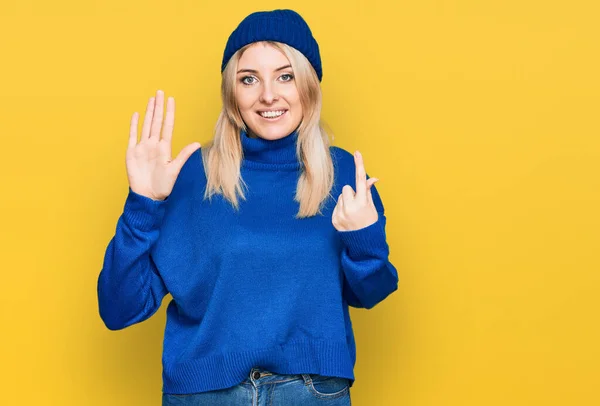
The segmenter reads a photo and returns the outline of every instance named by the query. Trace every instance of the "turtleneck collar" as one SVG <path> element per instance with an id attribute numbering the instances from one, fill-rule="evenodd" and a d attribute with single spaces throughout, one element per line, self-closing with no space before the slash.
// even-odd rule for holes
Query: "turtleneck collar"
<path id="1" fill-rule="evenodd" d="M 251 138 L 242 128 L 240 131 L 240 138 L 244 156 L 243 165 L 258 168 L 270 168 L 276 170 L 295 170 L 300 168 L 300 163 L 297 158 L 296 153 L 296 149 L 298 134 L 297 130 L 283 138 L 275 140 L 268 140 L 261 138 Z"/>

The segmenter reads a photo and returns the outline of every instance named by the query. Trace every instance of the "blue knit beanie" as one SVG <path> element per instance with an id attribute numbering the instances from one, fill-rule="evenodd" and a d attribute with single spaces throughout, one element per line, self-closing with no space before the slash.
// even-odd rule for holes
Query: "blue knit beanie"
<path id="1" fill-rule="evenodd" d="M 303 54 L 312 65 L 320 82 L 322 78 L 322 69 L 318 43 L 315 40 L 309 27 L 302 17 L 295 11 L 287 9 L 279 9 L 275 10 L 255 12 L 247 16 L 230 35 L 224 51 L 221 69 L 222 74 L 228 61 L 237 50 L 250 43 L 266 40 L 281 42 L 291 46 Z"/>

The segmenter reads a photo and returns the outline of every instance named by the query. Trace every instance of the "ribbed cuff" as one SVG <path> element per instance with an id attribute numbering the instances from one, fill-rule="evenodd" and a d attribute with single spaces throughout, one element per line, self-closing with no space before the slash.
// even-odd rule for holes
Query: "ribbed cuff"
<path id="1" fill-rule="evenodd" d="M 357 230 L 347 231 L 337 231 L 344 245 L 348 248 L 348 253 L 351 258 L 356 259 L 378 257 L 386 258 L 388 253 L 388 246 L 386 241 L 385 226 L 385 222 L 383 214 L 379 212 L 379 217 L 376 222 L 366 227 Z"/>
<path id="2" fill-rule="evenodd" d="M 144 231 L 150 231 L 159 228 L 164 216 L 168 197 L 162 201 L 158 201 L 139 194 L 135 192 L 129 187 L 129 192 L 124 206 L 123 217 L 125 222 L 131 227 Z"/>

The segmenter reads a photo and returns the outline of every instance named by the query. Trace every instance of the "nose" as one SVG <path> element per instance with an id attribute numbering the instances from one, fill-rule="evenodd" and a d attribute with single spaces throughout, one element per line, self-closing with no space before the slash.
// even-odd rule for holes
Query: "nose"
<path id="1" fill-rule="evenodd" d="M 277 101 L 278 97 L 276 94 L 276 89 L 275 85 L 265 81 L 265 85 L 262 87 L 262 91 L 260 97 L 260 101 L 266 104 L 272 104 L 276 99 Z"/>

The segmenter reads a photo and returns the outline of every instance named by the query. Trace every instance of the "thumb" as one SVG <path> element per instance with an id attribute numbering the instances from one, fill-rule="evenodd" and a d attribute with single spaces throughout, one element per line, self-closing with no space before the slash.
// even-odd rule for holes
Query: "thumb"
<path id="1" fill-rule="evenodd" d="M 379 180 L 378 178 L 369 178 L 367 181 L 367 189 L 370 189 L 371 186 Z"/>
<path id="2" fill-rule="evenodd" d="M 188 145 L 182 149 L 173 162 L 179 172 L 184 164 L 195 151 L 201 147 L 200 143 L 196 142 Z"/>
<path id="3" fill-rule="evenodd" d="M 371 186 L 379 180 L 378 178 L 369 178 L 367 181 L 367 191 L 368 191 L 367 195 L 367 199 L 369 203 L 373 203 L 372 197 Z"/>

